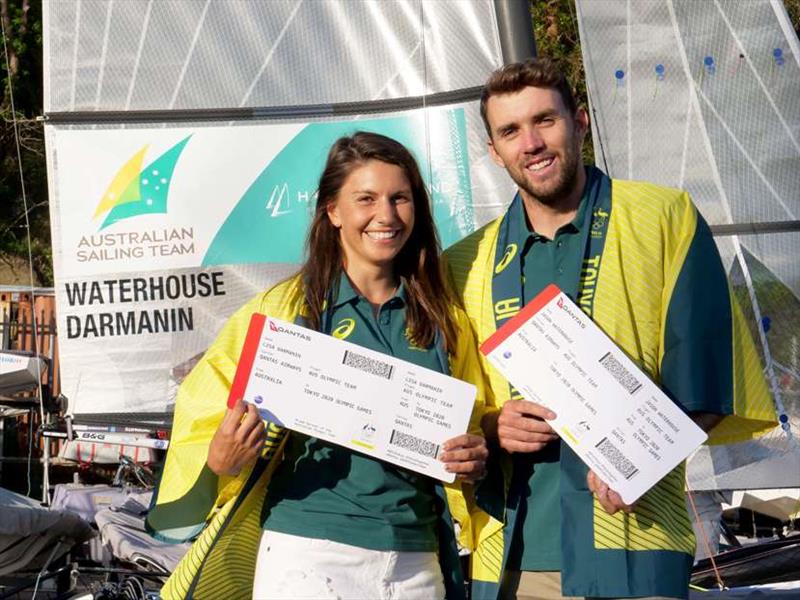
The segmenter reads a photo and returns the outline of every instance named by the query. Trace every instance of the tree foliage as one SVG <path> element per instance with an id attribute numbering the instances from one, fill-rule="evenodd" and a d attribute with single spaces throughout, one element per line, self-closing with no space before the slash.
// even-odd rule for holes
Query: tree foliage
<path id="1" fill-rule="evenodd" d="M 0 260 L 12 265 L 28 262 L 28 238 L 27 221 L 30 225 L 30 238 L 33 270 L 39 285 L 52 285 L 52 270 L 43 126 L 35 119 L 42 113 L 42 30 L 41 3 L 29 0 L 0 0 L 0 17 L 5 35 L 0 73 L 4 81 L 0 113 L 2 124 L 0 128 Z M 20 179 L 20 156 L 24 179 Z M 23 199 L 23 181 L 28 214 Z"/>
<path id="2" fill-rule="evenodd" d="M 574 86 L 573 92 L 579 105 L 588 107 L 586 81 L 581 52 L 577 19 L 573 0 L 529 0 L 538 55 L 556 58 L 566 71 L 567 78 Z M 583 156 L 585 164 L 594 164 L 594 153 L 591 136 L 587 136 L 583 149 Z"/>
<path id="3" fill-rule="evenodd" d="M 787 10 L 789 17 L 797 35 L 800 37 L 800 0 L 784 0 L 784 4 Z"/>

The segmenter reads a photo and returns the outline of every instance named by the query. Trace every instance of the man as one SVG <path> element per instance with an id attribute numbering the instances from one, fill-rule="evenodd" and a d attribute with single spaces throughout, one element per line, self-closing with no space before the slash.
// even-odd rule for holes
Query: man
<path id="1" fill-rule="evenodd" d="M 746 439 L 774 426 L 774 414 L 754 346 L 731 299 L 721 261 L 708 228 L 686 193 L 645 183 L 611 180 L 596 168 L 583 166 L 580 150 L 588 128 L 588 113 L 577 107 L 565 77 L 550 59 L 535 59 L 501 68 L 490 77 L 480 102 L 491 157 L 517 184 L 518 192 L 505 215 L 455 245 L 446 253 L 451 275 L 481 341 L 485 339 L 551 282 L 559 286 L 686 411 L 718 442 Z M 487 511 L 505 524 L 495 523 L 495 554 L 479 553 L 473 558 L 480 563 L 472 597 L 497 597 L 497 582 L 502 578 L 501 598 L 561 598 L 686 597 L 694 547 L 692 529 L 684 503 L 684 467 L 678 467 L 631 507 L 584 465 L 547 424 L 553 413 L 523 397 L 486 361 L 498 410 L 487 415 L 482 424 L 489 440 L 496 440 L 502 471 L 494 471 L 506 493 L 498 502 L 491 503 L 491 476 L 478 492 Z"/>

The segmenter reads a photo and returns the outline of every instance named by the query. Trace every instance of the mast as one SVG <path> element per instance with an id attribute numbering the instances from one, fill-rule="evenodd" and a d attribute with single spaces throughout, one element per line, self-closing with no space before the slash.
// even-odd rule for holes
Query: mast
<path id="1" fill-rule="evenodd" d="M 523 61 L 528 58 L 537 56 L 537 52 L 529 4 L 528 0 L 494 0 L 495 11 L 502 56 L 504 64 Z"/>

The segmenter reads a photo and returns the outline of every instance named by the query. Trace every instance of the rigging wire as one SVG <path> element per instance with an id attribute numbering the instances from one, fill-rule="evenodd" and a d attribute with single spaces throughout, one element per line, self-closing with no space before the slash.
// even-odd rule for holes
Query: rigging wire
<path id="1" fill-rule="evenodd" d="M 433 183 L 433 172 L 432 163 L 433 159 L 431 149 L 430 116 L 427 109 L 428 81 L 427 56 L 426 49 L 425 26 L 424 1 L 420 0 L 419 4 L 420 10 L 420 54 L 422 58 L 422 78 L 423 88 L 421 98 L 424 123 L 424 133 L 427 158 L 428 176 L 428 184 L 432 197 Z M 433 206 L 430 210 L 433 211 Z"/>
<path id="2" fill-rule="evenodd" d="M 38 331 L 36 315 L 36 301 L 34 281 L 31 233 L 28 204 L 22 163 L 21 146 L 14 96 L 7 37 L 4 20 L 0 19 L 0 30 L 2 34 L 3 46 L 6 68 L 6 74 L 17 159 L 24 213 L 27 242 L 28 263 L 29 271 L 32 339 L 34 356 L 38 358 L 39 352 Z M 36 360 L 40 424 L 45 425 L 45 417 L 40 367 L 41 363 Z M 32 459 L 32 435 L 30 435 L 27 465 L 27 476 L 28 494 L 30 496 Z M 47 491 L 47 465 L 44 463 L 45 476 L 42 483 L 43 489 L 43 497 L 46 498 Z M 45 444 L 50 443 L 45 439 Z M 28 417 L 32 420 L 32 414 Z M 32 421 L 30 425 L 32 433 Z"/>

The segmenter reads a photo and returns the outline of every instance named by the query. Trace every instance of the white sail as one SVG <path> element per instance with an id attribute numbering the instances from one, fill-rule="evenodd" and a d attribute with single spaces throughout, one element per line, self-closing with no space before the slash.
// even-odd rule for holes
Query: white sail
<path id="1" fill-rule="evenodd" d="M 62 388 L 76 421 L 97 422 L 168 422 L 176 387 L 230 314 L 251 296 L 295 269 L 301 257 L 308 215 L 325 152 L 335 137 L 364 127 L 391 133 L 413 147 L 434 197 L 435 211 L 444 243 L 454 241 L 500 213 L 513 194 L 511 181 L 488 159 L 477 99 L 486 75 L 502 63 L 494 1 L 424 0 L 341 2 L 337 0 L 225 0 L 78 0 L 44 3 L 45 114 L 54 263 L 59 320 Z M 182 278 L 210 277 L 221 272 L 219 291 L 208 298 L 189 298 Z M 143 292 L 134 297 L 122 290 L 139 285 Z M 164 286 L 177 286 L 178 293 L 163 295 Z"/>
<path id="2" fill-rule="evenodd" d="M 744 2 L 677 0 L 576 0 L 591 108 L 593 138 L 597 164 L 616 178 L 646 180 L 688 190 L 712 228 L 735 294 L 750 320 L 753 335 L 760 343 L 762 357 L 782 426 L 755 442 L 700 449 L 689 464 L 691 489 L 732 489 L 800 486 L 800 453 L 796 439 L 800 424 L 800 252 L 800 53 L 797 39 L 780 0 L 752 0 Z"/>

